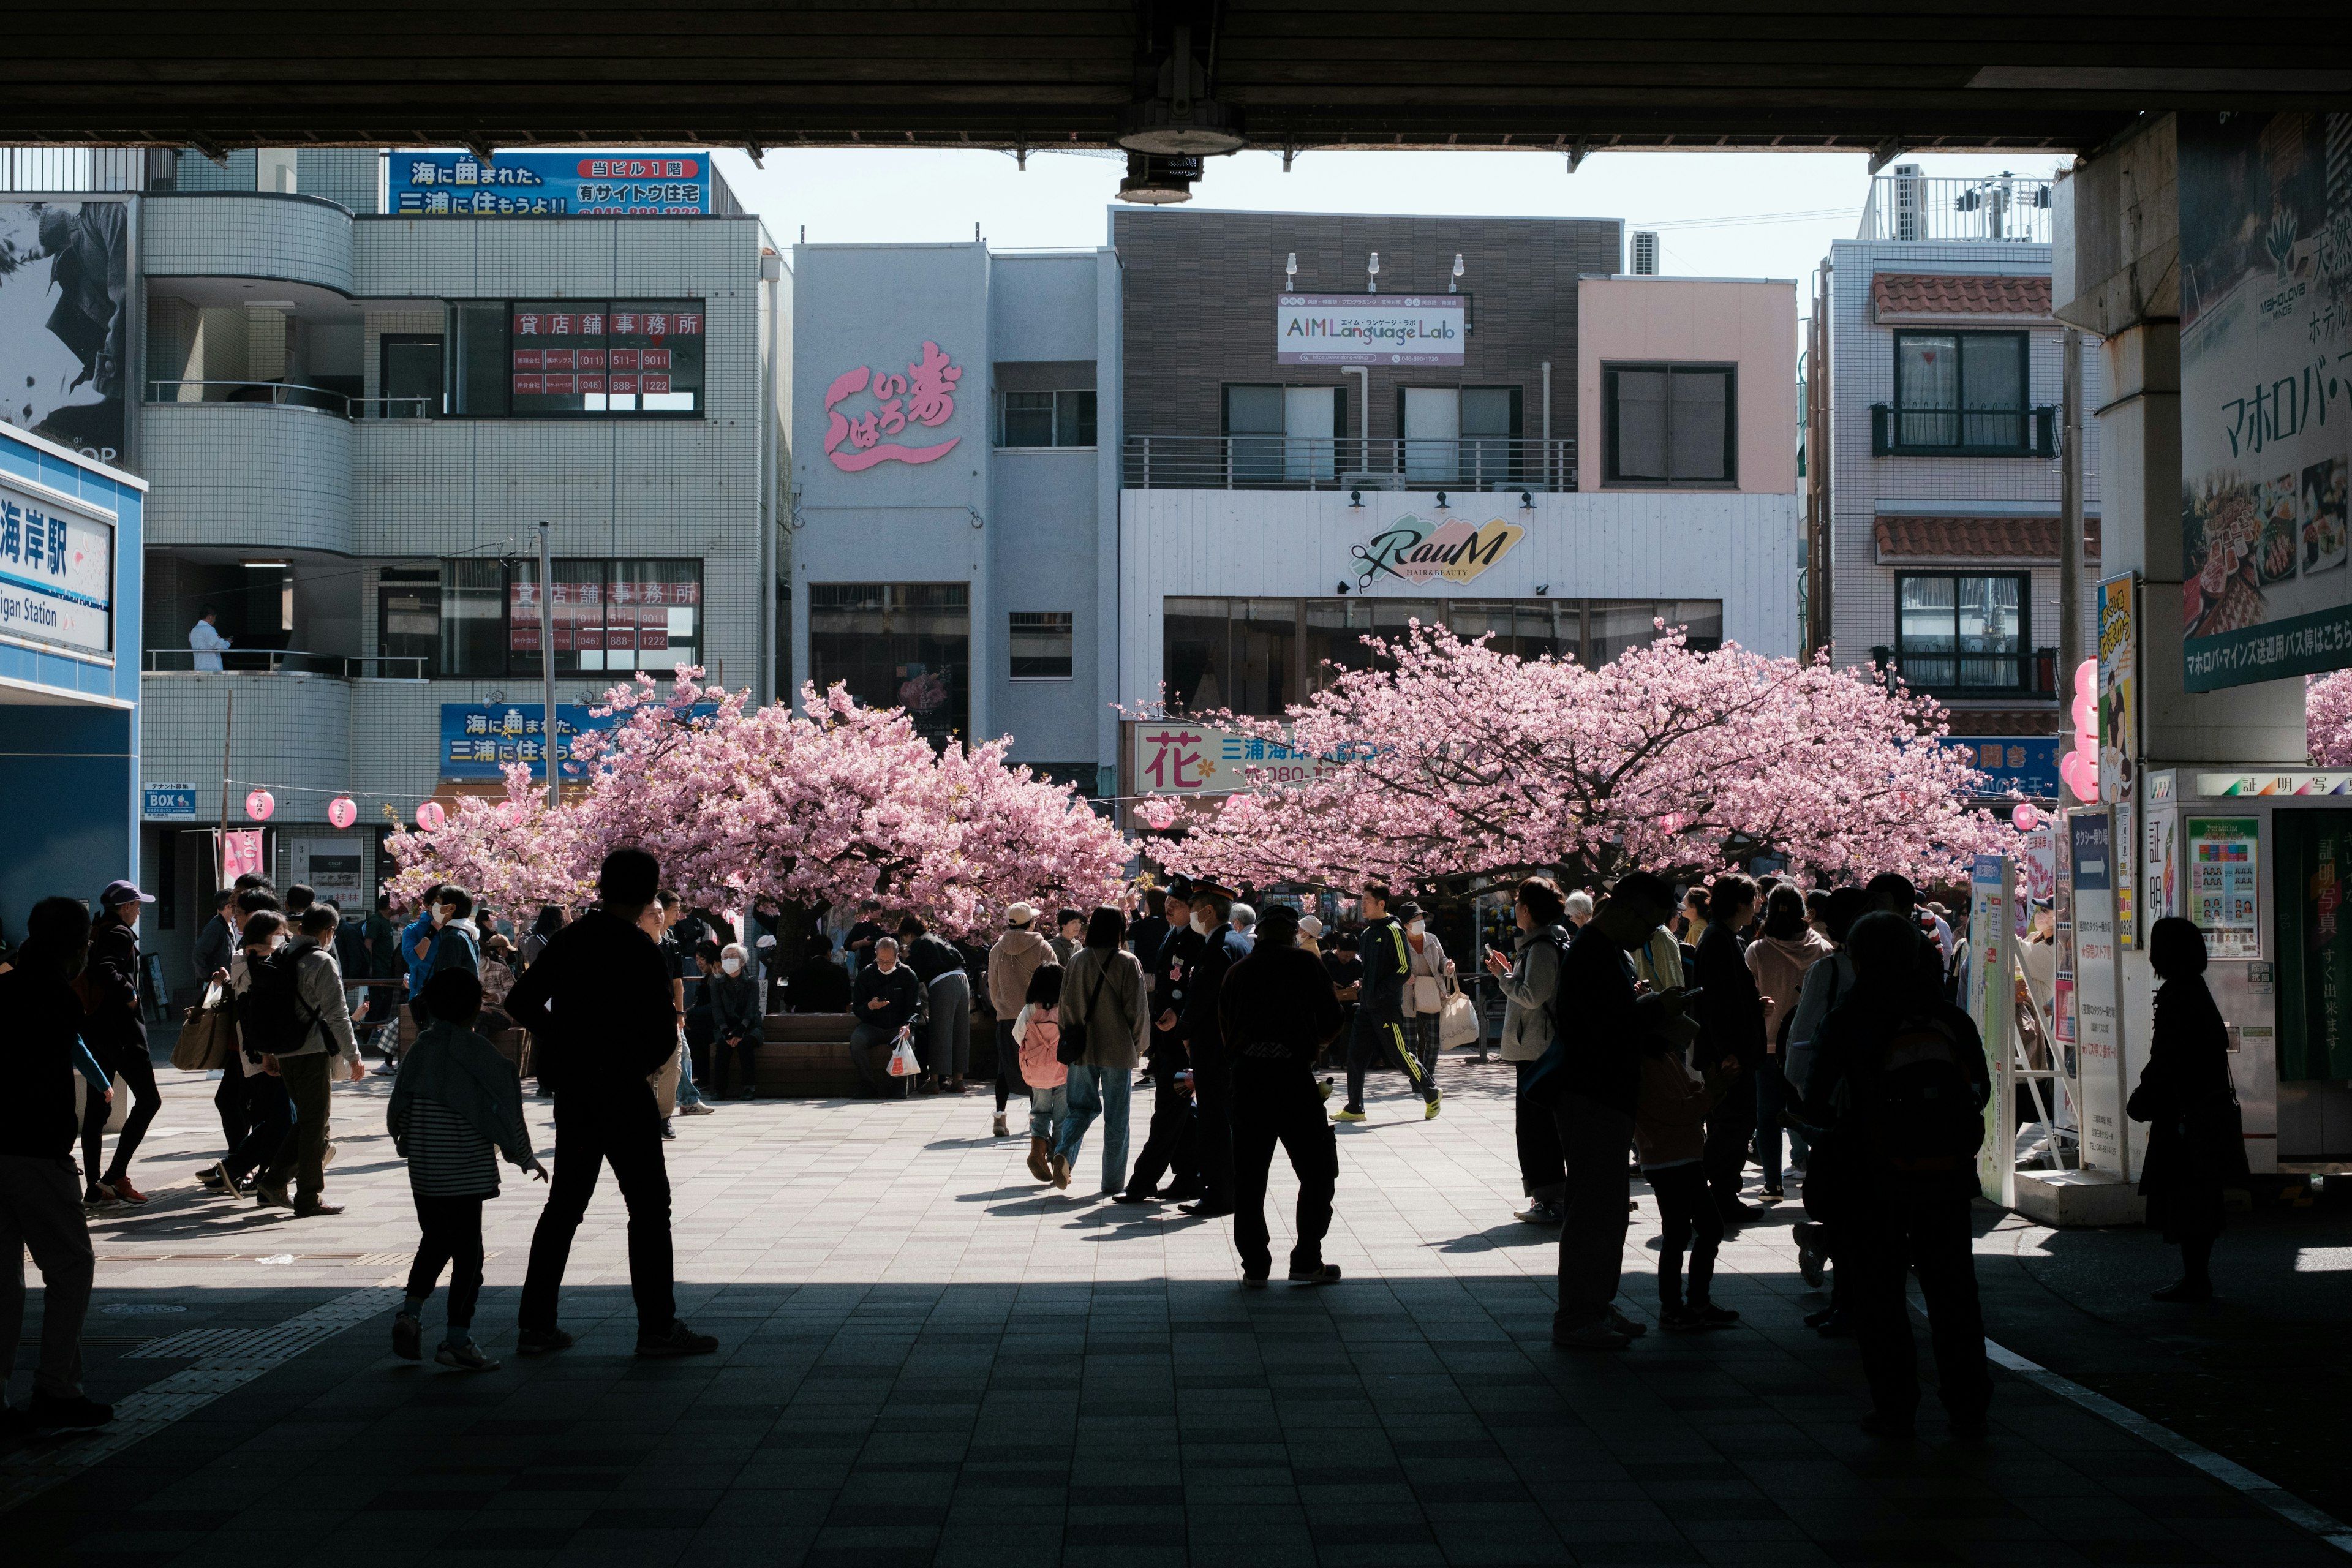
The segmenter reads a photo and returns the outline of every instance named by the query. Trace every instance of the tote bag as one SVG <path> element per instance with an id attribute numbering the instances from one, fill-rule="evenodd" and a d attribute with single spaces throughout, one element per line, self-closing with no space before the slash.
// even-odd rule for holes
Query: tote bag
<path id="1" fill-rule="evenodd" d="M 1471 998 L 1457 984 L 1449 979 L 1443 1006 L 1439 1009 L 1438 1036 L 1441 1049 L 1475 1043 L 1483 1037 L 1483 1026 Z"/>
<path id="2" fill-rule="evenodd" d="M 889 1076 L 902 1078 L 917 1076 L 920 1071 L 920 1066 L 910 1039 L 903 1036 L 898 1040 L 887 1062 L 887 1070 Z"/>

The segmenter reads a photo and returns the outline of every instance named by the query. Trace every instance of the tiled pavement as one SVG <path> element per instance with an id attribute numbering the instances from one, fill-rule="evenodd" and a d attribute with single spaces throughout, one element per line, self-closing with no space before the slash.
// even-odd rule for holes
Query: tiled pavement
<path id="1" fill-rule="evenodd" d="M 1516 1224 L 1509 1091 L 1501 1068 L 1448 1067 L 1453 1091 L 1435 1123 L 1401 1097 L 1375 1099 L 1373 1122 L 1343 1131 L 1339 1219 L 1327 1253 L 1348 1275 L 1331 1289 L 1240 1292 L 1228 1227 L 1080 1196 L 1098 1170 L 1092 1140 L 1071 1195 L 1041 1191 L 1019 1164 L 1024 1144 L 989 1138 L 985 1097 L 886 1105 L 770 1101 L 684 1122 L 672 1153 L 683 1311 L 724 1343 L 716 1358 L 638 1364 L 631 1355 L 621 1205 L 607 1184 L 581 1235 L 564 1310 L 580 1346 L 530 1362 L 512 1357 L 512 1315 L 538 1193 L 526 1182 L 492 1205 L 483 1339 L 506 1369 L 475 1378 L 392 1359 L 383 1308 L 415 1237 L 402 1171 L 381 1131 L 381 1085 L 338 1093 L 340 1218 L 294 1223 L 198 1196 L 184 1180 L 213 1152 L 202 1083 L 168 1081 L 146 1212 L 105 1217 L 89 1384 L 101 1398 L 148 1389 L 146 1435 L 84 1466 L 86 1437 L 0 1458 L 0 1482 L 58 1478 L 0 1519 L 0 1557 L 18 1563 L 400 1565 L 425 1561 L 645 1564 L 1159 1563 L 2297 1563 L 2337 1561 L 2332 1551 L 2184 1464 L 2034 1386 L 2002 1377 L 1989 1443 L 1948 1442 L 1931 1402 L 1916 1445 L 1881 1445 L 1855 1430 L 1864 1404 L 1851 1347 L 1811 1335 L 1783 1216 L 1750 1227 L 1726 1249 L 1717 1297 L 1747 1314 L 1742 1328 L 1696 1339 L 1651 1335 L 1622 1355 L 1578 1358 L 1549 1348 L 1552 1237 Z M 136 1342 L 206 1330 L 268 1330 L 311 1314 L 290 1338 Z M 1629 1269 L 1650 1266 L 1648 1203 L 1628 1243 Z M 1647 1315 L 1654 1298 L 1636 1274 L 1626 1305 Z"/>

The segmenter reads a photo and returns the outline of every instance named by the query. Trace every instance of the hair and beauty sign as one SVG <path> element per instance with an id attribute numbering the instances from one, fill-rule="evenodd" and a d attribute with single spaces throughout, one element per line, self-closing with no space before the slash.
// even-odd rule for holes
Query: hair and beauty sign
<path id="1" fill-rule="evenodd" d="M 1467 295 L 1283 294 L 1276 296 L 1277 363 L 1282 364 L 1463 366 L 1468 332 Z"/>
<path id="2" fill-rule="evenodd" d="M 105 656 L 113 652 L 112 598 L 115 531 L 113 516 L 37 483 L 12 477 L 0 479 L 0 635 L 21 643 L 49 645 L 79 653 Z"/>
<path id="3" fill-rule="evenodd" d="M 1352 546 L 1349 569 L 1357 574 L 1359 586 L 1369 591 L 1381 578 L 1391 578 L 1418 586 L 1440 579 L 1458 583 L 1470 582 L 1503 558 L 1525 536 L 1525 529 L 1498 518 L 1478 526 L 1458 518 L 1437 522 L 1407 513 L 1364 542 Z"/>
<path id="4" fill-rule="evenodd" d="M 960 436 L 932 444 L 911 445 L 896 437 L 945 426 L 956 413 L 956 393 L 964 371 L 935 342 L 925 340 L 919 359 L 905 365 L 903 373 L 862 365 L 840 374 L 828 385 L 824 405 L 828 424 L 823 449 L 835 468 L 847 473 L 861 472 L 890 461 L 920 465 L 943 458 L 961 441 Z"/>
<path id="5" fill-rule="evenodd" d="M 2300 112 L 2273 115 L 2202 113 L 2179 115 L 2184 678 L 2188 690 L 2207 690 L 2352 666 L 2352 549 L 2347 549 L 2347 465 L 2352 463 L 2352 184 L 2340 174 L 2352 114 Z"/>
<path id="6" fill-rule="evenodd" d="M 464 217 L 513 216 L 702 216 L 711 211 L 710 165 L 707 153 L 564 152 L 500 152 L 485 160 L 469 152 L 396 152 L 387 155 L 388 210 L 394 215 Z"/>

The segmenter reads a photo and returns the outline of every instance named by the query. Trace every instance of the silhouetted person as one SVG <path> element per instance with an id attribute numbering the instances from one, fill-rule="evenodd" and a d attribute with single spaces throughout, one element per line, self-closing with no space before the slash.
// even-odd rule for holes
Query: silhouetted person
<path id="1" fill-rule="evenodd" d="M 1701 1026 L 1700 1054 L 1711 1075 L 1727 1060 L 1738 1065 L 1721 1077 L 1720 1096 L 1706 1113 L 1703 1166 L 1710 1198 L 1723 1220 L 1733 1222 L 1754 1217 L 1762 1211 L 1741 1200 L 1742 1175 L 1757 1124 L 1756 1074 L 1765 1058 L 1764 1008 L 1738 934 L 1751 920 L 1757 900 L 1757 884 L 1742 874 L 1718 876 L 1707 893 L 1707 921 L 1695 950 L 1694 980 L 1700 992 L 1695 1013 Z"/>
<path id="2" fill-rule="evenodd" d="M 1231 1075 L 1235 1232 L 1246 1288 L 1264 1288 L 1271 1270 L 1270 1240 L 1264 1210 L 1274 1146 L 1280 1142 L 1298 1180 L 1295 1240 L 1286 1276 L 1295 1284 L 1324 1284 L 1339 1279 L 1340 1269 L 1321 1258 L 1321 1245 L 1330 1225 L 1339 1167 L 1334 1129 L 1327 1118 L 1312 1066 L 1319 1050 L 1345 1025 L 1345 1016 L 1318 957 L 1296 946 L 1299 921 L 1296 910 L 1277 904 L 1263 917 L 1254 952 L 1232 965 L 1223 979 L 1220 1002 L 1221 1027 Z"/>
<path id="3" fill-rule="evenodd" d="M 1941 1397 L 1956 1434 L 1981 1436 L 1991 1393 L 1972 1257 L 1969 1207 L 1978 1190 L 1976 1161 L 1990 1086 L 1980 1039 L 1969 1015 L 1919 984 L 1922 936 L 1910 918 L 1882 910 L 1857 920 L 1846 942 L 1857 973 L 1853 989 L 1820 1027 L 1806 1090 L 1806 1120 L 1822 1130 L 1808 1181 L 1837 1184 L 1837 1262 L 1874 1405 L 1864 1430 L 1893 1438 L 1910 1435 L 1919 1397 L 1914 1343 L 1906 1299 L 1906 1275 L 1916 1269 L 1927 1307 Z"/>
<path id="4" fill-rule="evenodd" d="M 676 1314 L 670 1203 L 659 1112 L 651 1079 L 677 1049 L 677 1027 L 669 972 L 657 943 L 638 922 L 659 890 L 658 863 L 646 851 L 622 848 L 607 856 L 599 872 L 600 906 L 558 931 L 509 994 L 508 1012 L 541 1042 L 539 1079 L 555 1091 L 556 1139 L 552 1188 L 536 1228 L 520 1310 L 518 1351 L 525 1354 L 569 1348 L 573 1339 L 558 1326 L 558 1295 L 574 1235 L 590 1202 L 602 1167 L 609 1160 L 627 1206 L 630 1273 L 638 1319 L 637 1354 L 665 1356 L 715 1352 L 717 1339 L 694 1333 Z"/>
<path id="5" fill-rule="evenodd" d="M 1197 1196 L 1197 1148 L 1189 1059 L 1183 1039 L 1182 1022 L 1191 978 L 1204 942 L 1203 932 L 1193 926 L 1190 880 L 1181 876 L 1173 879 L 1160 905 L 1167 929 L 1157 948 L 1147 952 L 1141 937 L 1136 939 L 1137 957 L 1144 964 L 1150 988 L 1151 1026 L 1147 1040 L 1149 1071 L 1154 1085 L 1154 1104 L 1146 1142 L 1129 1173 L 1127 1186 L 1114 1200 L 1129 1205 L 1157 1200 L 1181 1202 Z M 1157 1186 L 1161 1176 L 1172 1171 L 1174 1179 L 1165 1191 Z"/>
<path id="6" fill-rule="evenodd" d="M 2227 1032 L 2204 978 L 2208 956 L 2202 931 L 2187 919 L 2168 917 L 2157 921 L 2150 931 L 2149 963 L 2162 984 L 2156 994 L 2149 1058 L 2127 1107 L 2130 1119 L 2150 1123 L 2140 1192 L 2147 1198 L 2147 1222 L 2182 1249 L 2183 1278 L 2153 1295 L 2158 1301 L 2203 1302 L 2213 1297 L 2209 1268 L 2213 1241 L 2223 1226 L 2223 1188 L 2248 1182 L 2241 1116 L 2229 1066 Z"/>
<path id="7" fill-rule="evenodd" d="M 1224 977 L 1250 951 L 1229 923 L 1234 890 L 1213 881 L 1200 879 L 1193 883 L 1192 902 L 1196 926 L 1204 912 L 1210 921 L 1201 958 L 1192 976 L 1182 1026 L 1198 1103 L 1194 1125 L 1202 1198 L 1182 1210 L 1198 1217 L 1215 1217 L 1233 1213 L 1235 1193 L 1231 1111 L 1233 1089 L 1232 1068 L 1222 1036 L 1221 998 Z"/>

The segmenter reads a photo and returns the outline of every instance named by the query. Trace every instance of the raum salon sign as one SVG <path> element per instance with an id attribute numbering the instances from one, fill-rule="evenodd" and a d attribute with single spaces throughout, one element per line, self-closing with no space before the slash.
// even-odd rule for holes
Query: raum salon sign
<path id="1" fill-rule="evenodd" d="M 1498 518 L 1476 527 L 1459 518 L 1435 523 L 1409 514 L 1351 550 L 1360 587 L 1369 589 L 1382 576 L 1394 576 L 1419 586 L 1439 577 L 1454 582 L 1470 582 L 1507 554 L 1524 535 L 1526 530 Z"/>

